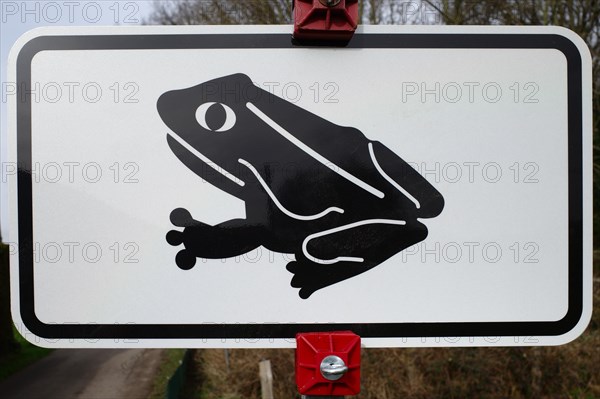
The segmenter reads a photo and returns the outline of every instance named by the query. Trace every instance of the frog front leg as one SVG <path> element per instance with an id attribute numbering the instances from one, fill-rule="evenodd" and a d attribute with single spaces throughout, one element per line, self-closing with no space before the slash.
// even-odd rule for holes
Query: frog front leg
<path id="1" fill-rule="evenodd" d="M 219 259 L 233 257 L 249 252 L 261 245 L 260 230 L 257 226 L 251 225 L 244 219 L 235 219 L 213 226 L 194 220 L 187 209 L 179 208 L 171 212 L 170 219 L 174 226 L 184 227 L 183 231 L 173 230 L 169 231 L 166 236 L 167 242 L 174 246 L 184 245 L 185 249 L 180 250 L 176 257 L 176 263 L 182 270 L 188 270 L 195 266 L 196 258 Z"/>
<path id="2" fill-rule="evenodd" d="M 288 264 L 287 269 L 294 274 L 291 285 L 296 288 L 300 288 L 299 296 L 305 300 L 316 291 L 362 273 L 378 265 L 397 253 L 425 239 L 427 235 L 427 228 L 418 221 L 411 221 L 380 219 L 371 219 L 357 222 L 312 234 L 304 240 L 301 252 L 296 253 L 296 260 Z"/>

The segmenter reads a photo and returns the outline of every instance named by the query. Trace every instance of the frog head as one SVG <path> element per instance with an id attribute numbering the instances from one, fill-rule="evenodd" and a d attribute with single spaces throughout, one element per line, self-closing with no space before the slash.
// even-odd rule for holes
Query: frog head
<path id="1" fill-rule="evenodd" d="M 158 112 L 163 121 L 171 130 L 167 136 L 169 145 L 175 154 L 190 168 L 194 169 L 184 158 L 196 158 L 196 168 L 199 160 L 218 169 L 230 177 L 239 174 L 240 166 L 238 160 L 262 142 L 259 131 L 247 127 L 256 125 L 256 117 L 246 105 L 266 93 L 254 85 L 248 76 L 241 74 L 236 74 L 205 82 L 193 87 L 166 92 L 159 97 L 157 104 Z M 205 175 L 196 170 L 193 170 L 200 175 Z"/>

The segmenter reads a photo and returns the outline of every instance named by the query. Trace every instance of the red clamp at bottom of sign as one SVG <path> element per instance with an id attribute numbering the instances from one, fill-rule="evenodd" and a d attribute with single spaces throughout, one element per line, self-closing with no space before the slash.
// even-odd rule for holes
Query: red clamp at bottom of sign
<path id="1" fill-rule="evenodd" d="M 302 40 L 348 41 L 351 39 L 357 27 L 358 21 L 358 0 L 294 0 L 294 31 L 293 35 L 295 39 Z"/>
<path id="2" fill-rule="evenodd" d="M 334 396 L 355 395 L 360 392 L 360 362 L 361 340 L 359 336 L 349 331 L 342 332 L 312 333 L 300 333 L 296 335 L 296 383 L 300 394 L 305 395 L 326 396 L 324 395 Z"/>

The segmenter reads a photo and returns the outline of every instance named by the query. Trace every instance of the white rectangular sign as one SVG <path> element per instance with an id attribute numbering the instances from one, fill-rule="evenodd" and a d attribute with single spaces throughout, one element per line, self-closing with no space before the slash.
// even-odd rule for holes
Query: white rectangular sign
<path id="1" fill-rule="evenodd" d="M 16 90 L 10 97 L 9 156 L 2 173 L 9 181 L 12 297 L 13 317 L 25 336 L 39 345 L 55 347 L 101 347 L 124 346 L 170 347 L 293 346 L 296 332 L 350 330 L 362 336 L 365 346 L 550 345 L 571 341 L 584 330 L 591 316 L 592 193 L 591 58 L 583 41 L 567 29 L 538 27 L 363 27 L 346 48 L 300 47 L 291 42 L 291 27 L 145 27 L 141 28 L 62 28 L 35 30 L 22 37 L 11 51 L 9 77 Z"/>

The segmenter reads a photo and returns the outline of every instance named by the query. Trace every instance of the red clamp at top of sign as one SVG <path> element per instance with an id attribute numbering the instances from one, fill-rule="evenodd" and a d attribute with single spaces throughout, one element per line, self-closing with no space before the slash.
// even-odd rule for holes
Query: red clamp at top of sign
<path id="1" fill-rule="evenodd" d="M 313 395 L 318 396 L 329 395 L 334 396 L 357 395 L 360 391 L 360 362 L 361 340 L 359 336 L 349 331 L 341 332 L 301 333 L 296 335 L 296 382 L 299 392 L 304 395 Z"/>
<path id="2" fill-rule="evenodd" d="M 300 40 L 348 41 L 351 39 L 358 25 L 358 0 L 294 0 L 294 10 L 293 14 L 294 22 L 294 38 Z"/>

